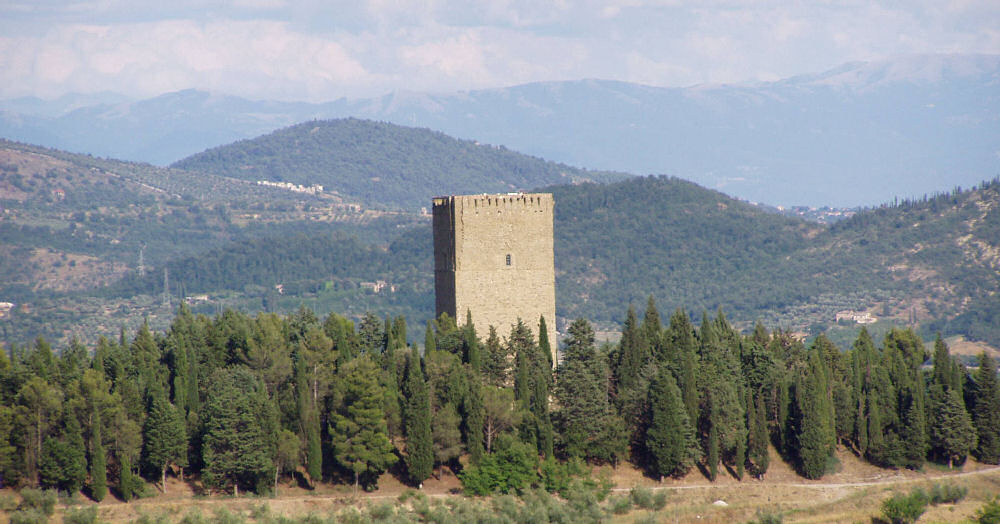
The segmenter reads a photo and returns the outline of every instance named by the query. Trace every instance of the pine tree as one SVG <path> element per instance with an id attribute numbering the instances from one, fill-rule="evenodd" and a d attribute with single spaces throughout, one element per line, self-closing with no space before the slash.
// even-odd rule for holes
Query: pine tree
<path id="1" fill-rule="evenodd" d="M 406 370 L 404 382 L 404 392 L 406 396 L 406 404 L 404 412 L 406 443 L 406 458 L 407 472 L 410 479 L 414 484 L 420 484 L 431 475 L 434 459 L 431 420 L 431 406 L 426 384 L 418 355 L 414 349 L 406 357 Z"/>
<path id="2" fill-rule="evenodd" d="M 617 450 L 624 447 L 624 442 L 614 438 L 609 426 L 622 426 L 621 420 L 613 415 L 608 396 L 608 372 L 604 359 L 599 356 L 596 349 L 593 329 L 585 319 L 578 319 L 571 324 L 562 359 L 557 368 L 553 394 L 558 411 L 552 413 L 559 446 L 563 454 L 571 457 L 613 461 L 617 456 Z"/>
<path id="3" fill-rule="evenodd" d="M 931 441 L 935 448 L 939 450 L 948 461 L 949 469 L 953 466 L 954 460 L 962 461 L 976 445 L 976 432 L 971 419 L 956 391 L 951 389 L 946 395 L 936 415 L 935 420 L 931 427 Z"/>
<path id="4" fill-rule="evenodd" d="M 976 449 L 976 457 L 981 462 L 992 464 L 1000 464 L 1000 386 L 997 375 L 997 366 L 994 359 L 983 353 L 979 355 L 979 368 L 975 375 L 974 406 L 973 419 L 978 437 L 978 445 Z"/>
<path id="5" fill-rule="evenodd" d="M 187 452 L 187 440 L 185 422 L 179 411 L 166 400 L 161 392 L 152 398 L 149 411 L 144 426 L 144 458 L 149 467 L 160 473 L 162 491 L 166 494 L 166 471 L 171 464 L 186 466 Z"/>
<path id="6" fill-rule="evenodd" d="M 245 367 L 220 368 L 211 377 L 204 417 L 204 433 L 202 449 L 204 469 L 203 474 L 207 485 L 223 488 L 231 486 L 234 494 L 238 496 L 240 484 L 258 486 L 262 481 L 269 480 L 276 434 L 270 433 L 269 420 L 273 415 L 264 384 Z"/>
<path id="7" fill-rule="evenodd" d="M 334 452 L 336 459 L 341 465 L 354 473 L 354 485 L 356 490 L 363 475 L 373 481 L 397 460 L 393 446 L 388 437 L 383 408 L 383 394 L 378 382 L 377 367 L 368 356 L 362 356 L 349 362 L 342 371 L 341 384 L 343 388 L 341 403 L 331 415 L 332 424 L 330 431 L 334 444 Z"/>
<path id="8" fill-rule="evenodd" d="M 434 461 L 438 466 L 438 472 L 437 479 L 441 477 L 440 467 L 461 455 L 462 449 L 460 425 L 461 420 L 454 405 L 448 403 L 441 407 L 434 413 L 432 426 L 433 456 Z"/>
<path id="9" fill-rule="evenodd" d="M 684 406 L 681 393 L 669 371 L 663 367 L 651 385 L 649 393 L 650 418 L 651 424 L 646 433 L 646 446 L 654 460 L 653 464 L 655 473 L 661 476 L 682 476 L 691 469 L 698 457 L 698 447 L 693 428 Z"/>
<path id="10" fill-rule="evenodd" d="M 497 387 L 505 387 L 509 386 L 511 371 L 510 355 L 507 345 L 501 343 L 495 327 L 490 326 L 487 338 L 485 342 L 482 363 L 482 374 L 483 378 L 487 383 Z"/>

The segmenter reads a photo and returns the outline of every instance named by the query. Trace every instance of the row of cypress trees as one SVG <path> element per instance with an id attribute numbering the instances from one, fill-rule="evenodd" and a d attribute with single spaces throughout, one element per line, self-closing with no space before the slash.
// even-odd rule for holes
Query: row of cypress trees
<path id="1" fill-rule="evenodd" d="M 306 308 L 284 317 L 262 312 L 253 318 L 228 310 L 216 317 L 196 316 L 181 305 L 169 331 L 157 334 L 143 326 L 132 339 L 100 340 L 92 353 L 75 341 L 57 356 L 43 339 L 0 359 L 0 469 L 6 484 L 41 485 L 105 498 L 110 485 L 126 501 L 142 492 L 141 473 L 166 491 L 168 474 L 196 473 L 208 488 L 230 491 L 278 489 L 280 477 L 292 475 L 307 485 L 326 480 L 371 488 L 390 466 L 415 485 L 450 468 L 483 489 L 503 489 L 487 476 L 513 466 L 494 457 L 528 457 L 616 464 L 627 460 L 657 476 L 682 476 L 698 466 L 712 481 L 725 471 L 738 478 L 766 475 L 772 446 L 806 478 L 819 478 L 835 466 L 834 451 L 838 445 L 880 466 L 920 468 L 927 459 L 953 465 L 972 453 L 981 462 L 1000 463 L 1000 393 L 994 360 L 982 355 L 975 371 L 964 368 L 938 337 L 930 363 L 922 340 L 909 330 L 892 329 L 878 347 L 864 328 L 846 352 L 821 335 L 807 345 L 781 329 L 770 333 L 759 323 L 749 335 L 736 331 L 721 311 L 695 325 L 684 309 L 677 309 L 664 325 L 651 297 L 641 318 L 631 306 L 626 313 L 620 342 L 598 345 L 591 323 L 579 318 L 568 326 L 559 361 L 554 367 L 543 318 L 535 331 L 520 321 L 503 340 L 492 327 L 483 340 L 468 315 L 462 326 L 446 316 L 428 322 L 422 351 L 408 340 L 405 319 L 364 316 L 357 324 L 334 313 L 322 321 Z"/>

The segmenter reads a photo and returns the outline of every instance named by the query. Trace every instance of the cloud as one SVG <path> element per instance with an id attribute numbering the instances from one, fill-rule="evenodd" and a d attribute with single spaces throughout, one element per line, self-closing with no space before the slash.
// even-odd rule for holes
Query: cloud
<path id="1" fill-rule="evenodd" d="M 293 31 L 283 22 L 257 21 L 195 22 L 188 20 L 112 25 L 67 25 L 55 28 L 41 36 L 0 39 L 0 56 L 23 56 L 31 59 L 0 59 L 0 81 L 4 96 L 29 94 L 52 95 L 69 91 L 93 91 L 111 89 L 144 96 L 193 87 L 246 95 L 307 98 L 322 96 L 338 90 L 363 90 L 374 81 L 372 75 L 341 46 L 334 41 Z"/>
<path id="2" fill-rule="evenodd" d="M 457 0 L 334 2 L 324 0 L 175 0 L 167 3 L 136 0 L 14 0 L 0 4 L 0 99 L 24 95 L 55 96 L 68 92 L 117 91 L 139 97 L 192 87 L 260 98 L 324 100 L 345 96 L 372 96 L 396 90 L 454 91 L 538 81 L 590 78 L 613 79 L 665 86 L 767 80 L 824 70 L 848 61 L 870 60 L 914 53 L 1000 53 L 1000 3 L 986 0 L 918 0 L 894 4 L 855 0 L 793 3 L 776 0 L 595 0 L 540 2 L 529 0 Z"/>

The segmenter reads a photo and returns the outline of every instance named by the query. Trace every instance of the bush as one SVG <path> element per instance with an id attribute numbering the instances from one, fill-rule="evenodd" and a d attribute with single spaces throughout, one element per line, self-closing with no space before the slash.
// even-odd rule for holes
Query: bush
<path id="1" fill-rule="evenodd" d="M 11 494 L 0 494 L 0 511 L 6 512 L 10 512 L 16 509 L 18 505 L 16 498 Z"/>
<path id="2" fill-rule="evenodd" d="M 783 515 L 779 512 L 773 513 L 759 509 L 758 509 L 754 520 L 748 522 L 748 524 L 782 524 L 783 520 Z"/>
<path id="3" fill-rule="evenodd" d="M 474 465 L 467 468 L 459 475 L 463 489 L 468 495 L 486 495 L 496 492 L 504 494 L 523 491 L 538 479 L 538 475 L 536 471 L 537 455 L 528 445 L 516 440 L 510 439 L 503 443 L 500 450 L 483 458 L 478 465 Z"/>
<path id="4" fill-rule="evenodd" d="M 13 512 L 9 516 L 9 520 L 10 524 L 44 524 L 48 522 L 48 516 L 42 510 L 35 508 L 24 509 Z"/>
<path id="5" fill-rule="evenodd" d="M 996 496 L 993 500 L 989 501 L 981 508 L 976 512 L 976 522 L 983 524 L 1000 524 L 1000 496 Z"/>
<path id="6" fill-rule="evenodd" d="M 21 490 L 20 494 L 22 499 L 19 509 L 26 510 L 37 509 L 47 516 L 51 516 L 54 512 L 57 499 L 57 492 L 54 490 L 44 490 L 32 488 L 26 488 Z"/>
<path id="7" fill-rule="evenodd" d="M 97 506 L 91 504 L 91 506 L 83 508 L 67 510 L 63 518 L 63 524 L 95 524 L 97 521 Z"/>
<path id="8" fill-rule="evenodd" d="M 909 495 L 898 494 L 884 501 L 882 505 L 883 515 L 887 521 L 893 524 L 913 524 L 924 513 L 929 499 L 926 493 L 921 488 L 915 488 Z"/>
<path id="9" fill-rule="evenodd" d="M 647 487 L 635 486 L 630 491 L 629 495 L 632 503 L 637 507 L 644 509 L 652 509 L 654 504 L 654 496 L 652 490 Z"/>
<path id="10" fill-rule="evenodd" d="M 632 503 L 629 497 L 623 496 L 617 496 L 609 498 L 609 508 L 611 512 L 617 515 L 622 515 L 628 513 L 632 507 Z"/>
<path id="11" fill-rule="evenodd" d="M 954 504 L 964 499 L 968 492 L 968 488 L 963 486 L 958 486 L 950 484 L 935 484 L 930 491 L 930 502 L 932 505 L 945 504 Z"/>

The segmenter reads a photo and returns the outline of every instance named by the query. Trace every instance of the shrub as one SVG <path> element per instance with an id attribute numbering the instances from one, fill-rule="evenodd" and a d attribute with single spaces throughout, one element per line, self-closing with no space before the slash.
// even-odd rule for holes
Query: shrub
<path id="1" fill-rule="evenodd" d="M 536 471 L 537 455 L 528 445 L 516 440 L 508 440 L 500 450 L 483 458 L 478 465 L 474 465 L 467 468 L 459 475 L 464 491 L 470 495 L 485 495 L 496 492 L 505 494 L 513 492 L 521 492 L 539 478 Z"/>
<path id="2" fill-rule="evenodd" d="M 18 505 L 17 499 L 11 494 L 0 494 L 0 511 L 6 512 L 10 512 L 16 509 Z"/>
<path id="3" fill-rule="evenodd" d="M 930 491 L 930 502 L 932 505 L 945 504 L 953 504 L 962 500 L 968 494 L 968 488 L 964 486 L 958 486 L 950 484 L 935 484 Z"/>
<path id="4" fill-rule="evenodd" d="M 44 524 L 48 522 L 48 516 L 42 510 L 35 508 L 24 509 L 13 512 L 9 516 L 9 520 L 10 524 Z"/>
<path id="5" fill-rule="evenodd" d="M 748 524 L 782 524 L 783 520 L 783 515 L 779 512 L 771 513 L 771 512 L 758 509 L 754 520 L 748 522 Z"/>
<path id="6" fill-rule="evenodd" d="M 181 524 L 207 524 L 208 522 L 197 508 L 192 508 L 180 521 Z"/>
<path id="7" fill-rule="evenodd" d="M 884 501 L 882 505 L 883 515 L 887 521 L 893 524 L 913 524 L 924 512 L 929 499 L 926 493 L 921 488 L 915 488 L 909 495 L 898 494 Z"/>
<path id="8" fill-rule="evenodd" d="M 993 500 L 989 501 L 976 512 L 976 522 L 983 524 L 1000 524 L 1000 496 L 996 496 Z"/>
<path id="9" fill-rule="evenodd" d="M 44 490 L 32 488 L 26 488 L 20 491 L 22 499 L 19 509 L 25 510 L 36 509 L 40 511 L 47 516 L 51 516 L 54 512 L 57 499 L 57 492 L 54 490 Z"/>
<path id="10" fill-rule="evenodd" d="M 622 515 L 629 512 L 632 507 L 632 503 L 629 497 L 623 496 L 615 496 L 610 498 L 608 504 L 611 512 L 617 515 Z"/>
<path id="11" fill-rule="evenodd" d="M 63 518 L 63 524 L 96 524 L 97 520 L 97 506 L 92 505 L 88 507 L 67 510 Z"/>
<path id="12" fill-rule="evenodd" d="M 377 521 L 385 521 L 394 516 L 395 512 L 393 504 L 388 501 L 368 507 L 368 513 L 371 518 Z"/>

